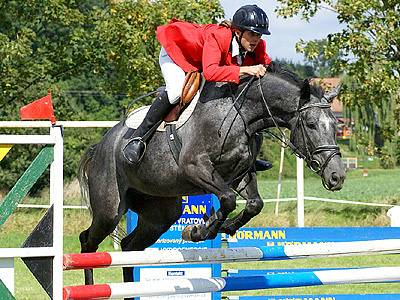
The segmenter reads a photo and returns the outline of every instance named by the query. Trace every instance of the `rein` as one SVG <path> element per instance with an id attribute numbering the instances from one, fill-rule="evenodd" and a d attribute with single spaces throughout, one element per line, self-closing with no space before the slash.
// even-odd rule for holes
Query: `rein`
<path id="1" fill-rule="evenodd" d="M 268 113 L 271 118 L 275 128 L 277 128 L 280 133 L 280 136 L 276 136 L 276 135 L 269 132 L 268 133 L 275 137 L 292 150 L 296 156 L 305 160 L 308 166 L 312 171 L 321 176 L 330 161 L 333 157 L 337 155 L 341 156 L 340 150 L 337 145 L 329 145 L 314 146 L 309 136 L 305 127 L 304 120 L 301 113 L 311 108 L 315 108 L 326 109 L 331 108 L 329 104 L 320 103 L 316 103 L 307 105 L 300 107 L 296 110 L 297 118 L 295 127 L 300 127 L 302 135 L 305 142 L 306 153 L 304 153 L 294 145 L 291 141 L 286 139 L 286 137 L 281 129 L 278 125 L 274 117 L 271 112 L 264 95 L 261 85 L 261 79 L 259 79 L 258 85 L 263 102 Z M 314 157 L 315 155 L 326 151 L 330 151 L 329 155 L 322 163 Z M 310 149 L 307 142 L 311 143 L 312 148 Z M 327 188 L 326 184 L 323 180 L 324 187 Z"/>
<path id="2" fill-rule="evenodd" d="M 221 138 L 222 134 L 221 130 L 223 128 L 222 127 L 229 115 L 231 110 L 234 108 L 236 109 L 236 114 L 233 119 L 228 129 L 224 138 L 218 158 L 219 163 L 222 157 L 224 147 L 228 136 L 237 117 L 239 115 L 243 121 L 245 126 L 245 133 L 248 138 L 250 138 L 250 136 L 247 129 L 247 123 L 245 119 L 240 110 L 246 99 L 246 97 L 243 101 L 239 106 L 239 101 L 245 93 L 246 93 L 250 86 L 253 82 L 255 78 L 253 75 L 245 86 L 240 92 L 238 96 L 236 98 L 234 95 L 231 90 L 232 101 L 233 100 L 231 105 L 227 113 L 222 121 L 220 126 L 218 130 L 218 134 Z M 244 175 L 249 172 L 252 167 L 251 165 L 250 168 L 229 182 L 232 182 L 240 178 Z M 249 149 L 249 153 L 252 153 L 251 149 Z"/>

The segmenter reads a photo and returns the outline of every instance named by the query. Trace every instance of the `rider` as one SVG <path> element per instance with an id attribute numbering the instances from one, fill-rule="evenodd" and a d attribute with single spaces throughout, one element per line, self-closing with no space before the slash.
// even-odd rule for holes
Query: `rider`
<path id="1" fill-rule="evenodd" d="M 256 5 L 245 5 L 236 11 L 231 22 L 226 20 L 220 24 L 208 24 L 204 25 L 190 23 L 173 19 L 170 23 L 157 28 L 157 38 L 162 46 L 159 58 L 159 62 L 166 86 L 165 91 L 161 92 L 150 107 L 145 118 L 141 124 L 135 131 L 131 139 L 123 150 L 124 156 L 129 163 L 134 165 L 139 163 L 144 153 L 147 133 L 156 127 L 162 119 L 179 100 L 185 79 L 185 72 L 201 70 L 207 81 L 214 81 L 239 83 L 239 75 L 253 75 L 257 77 L 263 76 L 266 71 L 266 66 L 272 61 L 266 52 L 266 42 L 260 38 L 264 34 L 269 35 L 269 21 L 265 12 Z M 270 168 L 269 162 L 257 161 L 256 168 L 258 170 Z"/>

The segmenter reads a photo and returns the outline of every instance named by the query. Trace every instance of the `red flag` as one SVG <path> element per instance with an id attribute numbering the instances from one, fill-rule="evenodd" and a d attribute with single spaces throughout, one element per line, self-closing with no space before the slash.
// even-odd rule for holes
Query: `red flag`
<path id="1" fill-rule="evenodd" d="M 36 120 L 41 119 L 50 120 L 53 125 L 57 122 L 54 113 L 54 111 L 51 99 L 51 92 L 49 92 L 48 95 L 33 102 L 25 106 L 20 109 L 20 120 Z"/>

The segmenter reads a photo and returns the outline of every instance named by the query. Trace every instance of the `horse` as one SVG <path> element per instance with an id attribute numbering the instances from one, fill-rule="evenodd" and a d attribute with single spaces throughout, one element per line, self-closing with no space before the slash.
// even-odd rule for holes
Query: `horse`
<path id="1" fill-rule="evenodd" d="M 102 241 L 112 233 L 129 208 L 138 215 L 137 227 L 121 240 L 121 251 L 140 251 L 150 246 L 179 219 L 182 213 L 182 196 L 213 193 L 219 198 L 220 208 L 205 216 L 203 224 L 189 225 L 182 232 L 182 239 L 195 242 L 215 238 L 219 232 L 232 235 L 252 218 L 261 212 L 263 203 L 258 191 L 254 163 L 262 142 L 259 133 L 268 128 L 287 128 L 291 130 L 290 141 L 280 137 L 295 153 L 306 161 L 308 166 L 321 177 L 324 187 L 332 191 L 341 189 L 345 178 L 345 171 L 336 142 L 336 120 L 331 111 L 330 105 L 321 89 L 310 85 L 308 80 L 301 80 L 293 73 L 271 64 L 263 77 L 257 78 L 250 76 L 242 78 L 239 84 L 215 82 L 206 82 L 194 110 L 187 122 L 176 131 L 181 141 L 181 148 L 176 161 L 170 149 L 166 132 L 155 132 L 148 144 L 146 151 L 139 165 L 133 167 L 124 160 L 122 150 L 128 142 L 127 133 L 129 129 L 123 120 L 108 131 L 99 143 L 91 146 L 82 157 L 79 169 L 79 177 L 82 193 L 92 213 L 92 224 L 79 235 L 82 253 L 95 252 Z M 236 209 L 236 194 L 247 200 L 243 210 L 233 217 L 227 217 Z M 133 268 L 123 268 L 124 282 L 133 280 Z M 93 270 L 85 270 L 85 284 L 93 284 Z"/>

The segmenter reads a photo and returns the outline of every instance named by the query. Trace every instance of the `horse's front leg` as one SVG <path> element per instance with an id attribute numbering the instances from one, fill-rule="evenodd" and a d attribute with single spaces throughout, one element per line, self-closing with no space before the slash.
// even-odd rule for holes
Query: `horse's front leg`
<path id="1" fill-rule="evenodd" d="M 207 154 L 196 155 L 189 158 L 182 157 L 182 164 L 183 176 L 202 189 L 206 193 L 214 193 L 219 198 L 220 204 L 220 208 L 217 212 L 213 212 L 203 224 L 189 225 L 183 230 L 182 237 L 184 240 L 196 242 L 216 238 L 220 228 L 229 215 L 236 207 L 236 196 L 222 177 L 214 168 Z"/>
<path id="2" fill-rule="evenodd" d="M 238 229 L 250 221 L 252 218 L 260 213 L 263 207 L 263 202 L 258 192 L 256 176 L 256 171 L 252 172 L 249 172 L 242 180 L 237 187 L 236 190 L 246 201 L 245 207 L 239 214 L 234 217 L 230 219 L 226 219 L 219 231 L 221 233 L 225 233 L 230 235 L 234 235 Z"/>

